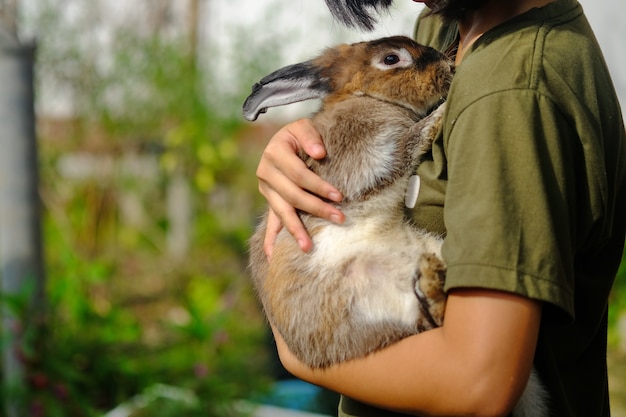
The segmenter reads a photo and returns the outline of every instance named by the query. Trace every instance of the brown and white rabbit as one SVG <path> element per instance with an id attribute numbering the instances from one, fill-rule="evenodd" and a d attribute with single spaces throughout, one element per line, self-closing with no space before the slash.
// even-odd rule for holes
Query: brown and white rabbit
<path id="1" fill-rule="evenodd" d="M 299 214 L 315 245 L 309 253 L 303 253 L 286 230 L 281 231 L 275 243 L 270 264 L 262 248 L 267 219 L 262 220 L 250 241 L 250 268 L 254 286 L 268 318 L 281 334 L 291 351 L 304 363 L 313 368 L 320 368 L 368 354 L 406 337 L 442 324 L 445 304 L 443 285 L 445 266 L 440 256 L 441 238 L 416 228 L 404 218 L 404 203 L 412 168 L 418 164 L 422 154 L 429 149 L 443 114 L 443 103 L 452 79 L 454 65 L 443 55 L 406 37 L 397 36 L 331 48 L 315 59 L 279 69 L 255 84 L 243 107 L 244 118 L 253 121 L 270 107 L 316 98 L 322 99 L 322 106 L 312 119 L 324 142 L 328 156 L 319 161 L 300 154 L 308 167 L 341 191 L 345 199 L 338 205 L 347 217 L 343 225 L 338 225 L 305 213 Z M 524 401 L 534 407 L 543 394 L 534 374 Z M 515 416 L 543 416 L 541 409 L 529 409 L 526 404 Z"/>

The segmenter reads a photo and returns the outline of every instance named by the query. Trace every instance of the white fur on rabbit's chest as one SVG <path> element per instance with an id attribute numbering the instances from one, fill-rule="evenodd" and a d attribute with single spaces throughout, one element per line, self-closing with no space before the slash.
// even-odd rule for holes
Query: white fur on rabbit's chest
<path id="1" fill-rule="evenodd" d="M 381 322 L 392 319 L 402 322 L 408 326 L 414 323 L 419 314 L 419 304 L 415 294 L 415 283 L 420 256 L 424 253 L 439 253 L 441 241 L 433 236 L 417 236 L 416 230 L 401 220 L 392 222 L 382 217 L 361 218 L 354 222 L 349 220 L 343 225 L 327 225 L 313 237 L 315 248 L 309 258 L 310 265 L 323 266 L 329 270 L 342 271 L 342 285 L 349 287 L 354 295 L 355 302 L 353 306 L 367 322 Z"/>
<path id="2" fill-rule="evenodd" d="M 313 237 L 315 247 L 311 261 L 329 267 L 343 263 L 347 259 L 363 252 L 374 254 L 383 253 L 387 256 L 392 257 L 405 258 L 416 240 L 408 234 L 405 225 L 398 226 L 374 219 L 365 219 L 355 223 L 349 219 L 342 225 L 329 224 Z"/>

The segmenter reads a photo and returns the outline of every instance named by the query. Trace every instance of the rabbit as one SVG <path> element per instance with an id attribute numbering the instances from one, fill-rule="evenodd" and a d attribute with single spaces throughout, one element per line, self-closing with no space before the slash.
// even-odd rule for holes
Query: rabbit
<path id="1" fill-rule="evenodd" d="M 423 137 L 427 127 L 436 128 L 436 117 L 423 118 L 444 99 L 452 77 L 453 66 L 442 54 L 404 37 L 393 37 L 380 40 L 340 46 L 326 50 L 319 58 L 278 70 L 259 81 L 244 104 L 244 117 L 254 120 L 269 107 L 312 98 L 322 98 L 322 108 L 312 119 L 325 142 L 327 157 L 320 161 L 301 155 L 311 169 L 339 189 L 345 197 L 340 205 L 346 217 L 344 225 L 335 225 L 317 217 L 300 214 L 314 242 L 311 253 L 302 253 L 287 232 L 281 232 L 275 243 L 271 265 L 267 263 L 262 247 L 266 224 L 262 221 L 250 242 L 250 267 L 253 283 L 266 313 L 292 350 L 303 362 L 313 367 L 325 367 L 338 362 L 365 355 L 409 335 L 433 326 L 421 310 L 415 289 L 420 270 L 419 264 L 433 263 L 433 278 L 442 281 L 445 268 L 439 257 L 441 238 L 417 230 L 404 220 L 402 201 L 407 185 L 410 169 L 430 146 L 429 139 Z M 442 317 L 443 309 L 439 309 L 432 317 Z"/>
<path id="2" fill-rule="evenodd" d="M 301 152 L 300 156 L 309 168 L 341 191 L 344 197 L 337 205 L 345 213 L 346 221 L 339 225 L 305 213 L 298 213 L 314 243 L 311 252 L 303 253 L 284 228 L 275 239 L 271 263 L 267 260 L 263 248 L 267 215 L 261 220 L 249 242 L 249 268 L 256 293 L 269 320 L 281 334 L 290 350 L 299 360 L 312 368 L 325 368 L 337 363 L 364 356 L 408 336 L 443 325 L 446 296 L 443 287 L 446 268 L 441 255 L 442 237 L 420 230 L 406 220 L 403 205 L 412 206 L 411 170 L 429 148 L 443 117 L 446 96 L 454 73 L 454 66 L 446 56 L 407 37 L 394 36 L 330 48 L 316 58 L 279 69 L 257 82 L 243 105 L 243 117 L 252 122 L 269 108 L 310 99 L 321 99 L 321 106 L 311 119 L 323 138 L 327 156 L 318 161 Z M 544 392 L 534 372 L 516 417 L 542 416 Z"/>

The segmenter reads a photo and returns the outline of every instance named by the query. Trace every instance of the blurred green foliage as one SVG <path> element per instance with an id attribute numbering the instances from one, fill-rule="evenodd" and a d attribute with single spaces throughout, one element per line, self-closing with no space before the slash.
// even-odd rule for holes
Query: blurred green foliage
<path id="1" fill-rule="evenodd" d="M 139 15 L 137 21 L 117 26 L 101 21 L 96 2 L 43 0 L 29 21 L 38 31 L 38 86 L 53 84 L 71 96 L 75 114 L 67 120 L 40 121 L 41 188 L 47 287 L 47 301 L 44 331 L 36 338 L 25 338 L 22 355 L 28 374 L 28 387 L 20 392 L 4 386 L 4 396 L 22 399 L 28 416 L 101 416 L 107 411 L 125 409 L 128 416 L 221 416 L 241 414 L 231 404 L 264 391 L 269 381 L 266 326 L 246 277 L 246 239 L 250 235 L 260 203 L 253 171 L 260 149 L 243 142 L 247 128 L 240 115 L 240 103 L 264 65 L 272 66 L 275 44 L 254 49 L 241 43 L 240 67 L 231 70 L 234 83 L 226 88 L 216 79 L 216 67 L 195 50 L 184 25 L 179 28 L 146 25 Z M 174 223 L 182 217 L 183 248 L 175 252 L 169 247 Z M 89 156 L 82 172 L 73 176 L 66 173 L 69 156 Z M 106 27 L 110 30 L 106 44 L 99 43 L 97 33 Z M 139 215 L 129 220 L 123 204 L 131 204 Z M 125 161 L 143 162 L 128 173 Z M 40 323 L 28 323 L 25 317 L 23 325 L 28 332 Z M 172 214 L 172 206 L 183 207 L 182 214 Z"/>
<path id="2" fill-rule="evenodd" d="M 609 346 L 615 349 L 626 346 L 626 337 L 624 325 L 626 324 L 626 249 L 622 258 L 622 262 L 619 268 L 609 301 Z"/>

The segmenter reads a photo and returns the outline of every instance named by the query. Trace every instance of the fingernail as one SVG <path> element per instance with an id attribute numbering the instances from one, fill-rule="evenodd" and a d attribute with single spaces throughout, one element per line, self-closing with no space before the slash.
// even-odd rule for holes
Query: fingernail
<path id="1" fill-rule="evenodd" d="M 328 195 L 329 199 L 333 201 L 337 202 L 341 201 L 342 197 L 342 196 L 340 193 L 336 192 L 330 192 Z"/>
<path id="2" fill-rule="evenodd" d="M 313 145 L 311 149 L 312 156 L 314 157 L 323 155 L 325 151 L 324 147 L 320 145 Z"/>
<path id="3" fill-rule="evenodd" d="M 311 248 L 308 246 L 308 242 L 306 240 L 302 239 L 298 239 L 297 242 L 299 247 L 302 251 L 306 253 L 307 251 L 308 253 Z"/>
<path id="4" fill-rule="evenodd" d="M 335 223 L 340 224 L 342 221 L 342 217 L 340 215 L 336 214 L 331 214 L 330 216 L 330 220 Z"/>

